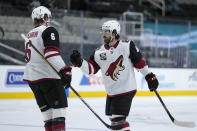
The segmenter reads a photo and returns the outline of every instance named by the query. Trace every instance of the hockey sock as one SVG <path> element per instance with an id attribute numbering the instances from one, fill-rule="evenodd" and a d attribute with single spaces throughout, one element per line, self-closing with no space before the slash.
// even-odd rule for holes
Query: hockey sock
<path id="1" fill-rule="evenodd" d="M 116 131 L 130 131 L 130 126 L 128 122 L 126 120 L 126 116 L 122 115 L 118 115 L 112 114 L 112 116 L 110 116 L 111 125 L 113 126 L 114 125 L 120 125 L 122 128 L 119 130 Z"/>
<path id="2" fill-rule="evenodd" d="M 128 122 L 124 121 L 125 122 L 121 121 L 119 122 L 112 122 L 112 125 L 121 125 L 122 127 L 123 128 L 117 131 L 130 131 L 130 126 Z"/>
<path id="3" fill-rule="evenodd" d="M 65 118 L 63 117 L 57 117 L 59 118 L 54 118 L 52 124 L 52 131 L 66 131 L 65 126 Z"/>
<path id="4" fill-rule="evenodd" d="M 121 124 L 123 128 L 123 131 L 130 131 L 130 126 L 128 122 L 125 122 Z"/>
<path id="5" fill-rule="evenodd" d="M 45 130 L 46 131 L 52 131 L 52 120 L 47 120 L 49 121 L 45 121 L 45 126 L 44 124 Z"/>

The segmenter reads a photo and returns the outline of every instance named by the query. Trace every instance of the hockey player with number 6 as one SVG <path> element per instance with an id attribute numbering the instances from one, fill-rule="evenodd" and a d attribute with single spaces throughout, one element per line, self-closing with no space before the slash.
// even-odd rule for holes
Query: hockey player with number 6
<path id="1" fill-rule="evenodd" d="M 67 100 L 65 92 L 64 87 L 69 87 L 71 80 L 71 66 L 66 66 L 60 54 L 59 44 L 59 35 L 56 29 L 50 26 L 51 12 L 47 8 L 43 6 L 39 6 L 32 11 L 32 18 L 35 28 L 29 31 L 27 35 L 28 40 L 25 44 L 25 59 L 27 63 L 24 74 L 24 81 L 27 81 L 35 96 L 38 105 L 43 116 L 46 131 L 65 131 L 65 116 L 67 104 Z M 35 47 L 56 70 L 61 74 L 61 79 L 51 68 L 40 56 L 31 46 L 32 43 Z"/>
<path id="2" fill-rule="evenodd" d="M 107 93 L 106 104 L 106 115 L 110 117 L 111 125 L 121 125 L 122 127 L 121 131 L 130 131 L 130 126 L 126 119 L 129 113 L 133 97 L 135 96 L 137 90 L 135 76 L 134 72 L 134 68 L 141 72 L 145 78 L 148 84 L 150 91 L 156 90 L 159 84 L 157 79 L 155 75 L 150 71 L 139 50 L 135 45 L 133 41 L 119 40 L 120 26 L 119 22 L 114 20 L 106 21 L 102 26 L 102 33 L 105 44 L 101 45 L 98 49 L 95 50 L 93 54 L 88 61 L 82 59 L 80 54 L 77 50 L 73 50 L 73 52 L 70 57 L 70 60 L 73 66 L 80 67 L 83 72 L 87 74 L 94 74 L 101 70 L 102 75 L 104 82 L 105 88 Z"/>

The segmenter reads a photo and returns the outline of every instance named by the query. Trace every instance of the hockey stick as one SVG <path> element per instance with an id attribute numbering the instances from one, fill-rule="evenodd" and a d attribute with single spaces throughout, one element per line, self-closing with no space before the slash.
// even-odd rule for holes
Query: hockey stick
<path id="1" fill-rule="evenodd" d="M 175 125 L 180 126 L 192 128 L 195 127 L 195 123 L 193 122 L 178 121 L 174 119 L 174 118 L 169 111 L 161 98 L 159 94 L 155 89 L 154 91 L 162 105 L 167 113 L 171 120 Z"/>
<path id="2" fill-rule="evenodd" d="M 117 130 L 122 129 L 122 126 L 118 125 L 114 125 L 112 126 L 104 122 L 99 116 L 86 102 L 79 94 L 71 85 L 70 88 L 78 97 L 88 108 L 104 125 L 108 128 L 113 130 Z M 58 74 L 56 75 L 59 75 L 61 79 L 61 75 L 50 63 L 51 62 L 47 62 L 49 61 L 45 59 L 45 58 L 39 51 L 24 34 L 21 34 L 21 36 L 25 41 L 29 42 L 29 43 L 33 49 L 37 52 L 44 61 Z"/>

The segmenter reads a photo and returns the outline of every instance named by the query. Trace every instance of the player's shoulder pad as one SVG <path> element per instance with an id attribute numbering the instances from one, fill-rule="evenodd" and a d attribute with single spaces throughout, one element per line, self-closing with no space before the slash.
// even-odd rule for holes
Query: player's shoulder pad
<path id="1" fill-rule="evenodd" d="M 102 45 L 101 45 L 98 47 L 97 47 L 96 51 L 97 50 L 101 49 Z"/>
<path id="2" fill-rule="evenodd" d="M 101 49 L 103 45 L 100 45 L 100 46 L 96 48 L 90 57 L 91 60 L 94 60 L 94 57 L 95 53 Z"/>
<path id="3" fill-rule="evenodd" d="M 42 38 L 45 39 L 45 37 L 51 36 L 52 33 L 57 37 L 59 38 L 59 35 L 57 30 L 53 27 L 49 27 L 45 29 L 42 34 Z"/>
<path id="4" fill-rule="evenodd" d="M 45 29 L 42 34 L 44 35 L 53 33 L 58 34 L 57 30 L 53 27 L 49 27 Z"/>
<path id="5" fill-rule="evenodd" d="M 130 51 L 134 51 L 139 52 L 139 48 L 137 47 L 133 41 L 130 41 Z"/>
<path id="6" fill-rule="evenodd" d="M 103 45 L 101 45 L 94 50 L 96 51 L 100 50 Z"/>

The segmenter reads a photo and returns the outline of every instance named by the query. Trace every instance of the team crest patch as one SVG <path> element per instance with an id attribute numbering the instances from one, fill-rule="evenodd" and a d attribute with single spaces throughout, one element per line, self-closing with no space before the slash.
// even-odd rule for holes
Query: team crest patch
<path id="1" fill-rule="evenodd" d="M 125 68 L 126 67 L 122 64 L 123 62 L 123 56 L 121 55 L 115 60 L 117 61 L 112 62 L 108 68 L 107 72 L 105 74 L 106 76 L 110 76 L 112 80 L 116 81 L 118 79 L 118 75 L 120 75 L 120 73 L 119 72 L 124 70 Z"/>
<path id="2" fill-rule="evenodd" d="M 102 60 L 106 60 L 107 59 L 106 54 L 107 53 L 101 53 L 100 56 L 101 61 Z"/>

